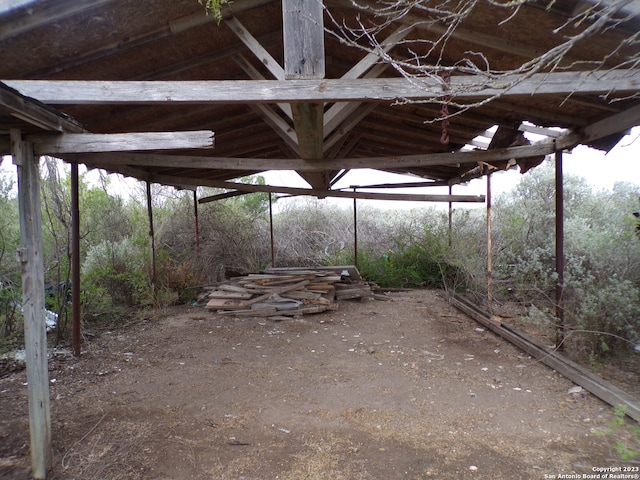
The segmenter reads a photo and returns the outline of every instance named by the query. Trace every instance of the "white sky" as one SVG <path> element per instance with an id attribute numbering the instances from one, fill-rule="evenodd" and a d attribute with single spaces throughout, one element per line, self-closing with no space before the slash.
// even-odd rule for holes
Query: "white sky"
<path id="1" fill-rule="evenodd" d="M 563 154 L 563 173 L 583 177 L 596 190 L 611 190 L 616 182 L 624 181 L 636 184 L 640 195 L 640 127 L 636 127 L 626 136 L 607 154 L 597 150 L 582 146 L 577 147 L 572 152 Z M 352 170 L 337 183 L 334 188 L 342 188 L 359 185 L 421 181 L 418 177 L 398 175 L 364 169 L 362 170 Z M 499 172 L 492 175 L 491 184 L 493 198 L 514 188 L 523 176 L 516 168 L 506 172 Z M 275 185 L 298 187 L 309 187 L 295 172 L 273 172 L 266 173 L 267 183 Z M 421 202 L 399 202 L 372 200 L 358 200 L 358 204 L 369 205 L 380 208 L 394 208 L 403 209 L 418 208 L 434 204 Z M 467 184 L 453 187 L 453 195 L 484 195 L 486 191 L 486 177 L 472 181 Z M 389 193 L 448 194 L 448 187 L 429 187 L 423 188 L 377 190 Z M 454 207 L 484 207 L 483 203 L 456 203 Z M 352 205 L 352 199 L 332 199 L 330 200 L 344 206 Z M 448 203 L 442 203 L 437 206 L 448 207 Z"/>
<path id="2" fill-rule="evenodd" d="M 596 150 L 581 146 L 563 156 L 564 173 L 583 177 L 596 190 L 611 190 L 615 182 L 624 181 L 637 185 L 640 196 L 640 127 L 636 127 L 620 141 L 618 145 L 607 154 Z M 416 181 L 421 180 L 416 177 L 391 174 L 371 170 L 364 169 L 351 171 L 336 184 L 335 188 L 343 188 L 355 185 Z M 500 172 L 492 175 L 492 195 L 495 197 L 512 189 L 523 176 L 515 169 L 507 172 Z M 272 171 L 264 174 L 268 184 L 282 186 L 308 188 L 307 184 L 294 172 L 286 171 Z M 369 205 L 379 208 L 393 208 L 404 209 L 425 207 L 435 204 L 420 202 L 398 202 L 371 200 L 358 200 L 358 205 Z M 464 195 L 484 195 L 486 191 L 486 178 L 474 180 L 465 185 L 454 186 L 453 193 Z M 448 187 L 432 187 L 428 188 L 398 189 L 385 189 L 387 193 L 448 194 Z M 130 181 L 126 182 L 121 181 L 118 176 L 111 176 L 115 188 L 124 195 L 130 195 L 135 188 Z M 10 157 L 5 157 L 0 166 L 0 172 L 12 174 L 15 181 L 15 169 Z M 349 208 L 354 202 L 349 199 L 326 199 Z M 458 203 L 454 207 L 483 207 L 484 204 Z M 445 208 L 448 203 L 441 203 L 436 205 Z M 284 198 L 279 202 L 287 202 Z"/>

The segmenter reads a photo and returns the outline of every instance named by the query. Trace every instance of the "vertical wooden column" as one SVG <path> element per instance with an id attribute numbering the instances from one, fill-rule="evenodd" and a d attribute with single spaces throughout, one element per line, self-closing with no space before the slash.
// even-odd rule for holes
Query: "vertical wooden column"
<path id="1" fill-rule="evenodd" d="M 44 274 L 42 243 L 42 228 L 39 167 L 31 143 L 23 142 L 20 131 L 11 129 L 11 139 L 13 159 L 17 167 L 19 210 L 21 237 L 21 245 L 17 252 L 22 274 L 24 327 L 26 355 L 27 387 L 29 410 L 30 444 L 32 468 L 32 476 L 36 479 L 45 479 L 52 462 L 52 453 L 50 407 L 46 328 L 45 320 Z"/>
<path id="2" fill-rule="evenodd" d="M 72 257 L 71 262 L 72 284 L 72 347 L 74 356 L 80 357 L 81 353 L 81 313 L 80 290 L 80 236 L 79 189 L 79 176 L 77 163 L 71 163 L 71 218 L 72 222 L 71 249 Z"/>
<path id="3" fill-rule="evenodd" d="M 489 172 L 486 177 L 486 185 L 487 227 L 487 300 L 492 302 L 493 296 L 492 291 L 493 287 L 492 282 L 492 208 L 491 185 L 491 175 Z"/>
<path id="4" fill-rule="evenodd" d="M 321 0 L 282 0 L 284 59 L 284 71 L 286 80 L 300 79 L 322 79 L 325 75 L 324 28 L 323 23 L 323 5 Z M 298 147 L 301 158 L 320 162 L 323 157 L 323 135 L 324 103 L 297 102 L 291 104 L 292 115 L 298 142 Z M 303 176 L 313 188 L 322 189 L 329 189 L 330 178 L 321 172 L 319 167 L 319 172 L 306 172 Z"/>
<path id="5" fill-rule="evenodd" d="M 556 269 L 557 277 L 555 289 L 555 315 L 557 320 L 556 331 L 556 345 L 559 350 L 563 350 L 563 346 L 565 337 L 564 312 L 564 271 L 565 267 L 564 248 L 564 200 L 563 177 L 563 152 L 558 150 L 555 154 L 555 189 L 556 193 L 555 197 L 556 217 L 556 237 L 555 241 L 556 245 Z"/>
<path id="6" fill-rule="evenodd" d="M 276 268 L 275 257 L 274 237 L 273 222 L 272 199 L 272 192 L 269 192 L 269 213 L 270 235 L 271 257 L 271 264 L 272 268 Z"/>
<path id="7" fill-rule="evenodd" d="M 151 185 L 147 180 L 146 185 L 147 209 L 148 213 L 149 229 L 149 236 L 151 255 L 151 281 L 153 300 L 155 304 L 157 301 L 157 278 L 156 265 L 155 244 L 155 240 L 153 220 L 152 200 L 151 193 Z"/>

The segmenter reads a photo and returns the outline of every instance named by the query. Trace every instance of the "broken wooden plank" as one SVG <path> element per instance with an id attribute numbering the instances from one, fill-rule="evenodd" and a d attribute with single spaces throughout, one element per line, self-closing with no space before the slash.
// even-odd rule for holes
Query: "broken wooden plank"
<path id="1" fill-rule="evenodd" d="M 260 317 L 266 317 L 275 315 L 277 313 L 281 315 L 288 312 L 277 312 L 276 307 L 266 307 L 258 309 L 247 309 L 231 311 L 219 311 L 218 315 L 230 316 L 253 317 L 251 316 Z"/>
<path id="2" fill-rule="evenodd" d="M 208 294 L 209 298 L 224 299 L 238 299 L 236 300 L 250 299 L 253 295 L 250 293 L 232 292 L 216 290 Z"/>
<path id="3" fill-rule="evenodd" d="M 206 308 L 211 309 L 243 309 L 247 307 L 244 300 L 232 300 L 228 299 L 212 298 L 207 303 Z"/>
<path id="4" fill-rule="evenodd" d="M 450 303 L 493 332 L 501 336 L 544 364 L 555 370 L 576 384 L 581 386 L 605 402 L 615 407 L 622 405 L 626 406 L 626 415 L 640 422 L 640 402 L 624 391 L 552 350 L 546 347 L 510 326 L 502 322 L 497 322 L 487 313 L 483 311 L 477 306 L 457 294 L 449 295 Z"/>

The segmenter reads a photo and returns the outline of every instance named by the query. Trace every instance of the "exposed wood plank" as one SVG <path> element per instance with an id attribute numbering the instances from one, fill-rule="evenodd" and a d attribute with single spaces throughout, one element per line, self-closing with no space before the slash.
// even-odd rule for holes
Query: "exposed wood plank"
<path id="1" fill-rule="evenodd" d="M 556 139 L 556 148 L 559 150 L 572 148 L 580 143 L 585 144 L 612 134 L 622 132 L 632 127 L 640 125 L 640 104 L 633 107 L 613 115 L 580 129 L 580 131 L 567 133 Z"/>
<path id="2" fill-rule="evenodd" d="M 330 197 L 343 198 L 352 198 L 376 200 L 400 200 L 405 201 L 450 202 L 484 202 L 484 196 L 480 195 L 432 195 L 410 194 L 391 194 L 364 192 L 354 192 L 330 190 L 332 191 L 287 187 L 277 186 L 257 185 L 241 184 L 233 182 L 209 182 L 211 186 L 233 190 L 236 189 L 240 191 L 286 193 L 294 195 L 305 195 L 316 196 L 320 198 Z M 204 198 L 199 201 L 206 204 L 206 199 Z"/>
<path id="3" fill-rule="evenodd" d="M 4 111 L 16 118 L 43 129 L 47 131 L 58 132 L 68 131 L 69 132 L 79 132 L 83 131 L 82 126 L 76 121 L 61 112 L 56 112 L 50 107 L 41 104 L 37 101 L 23 96 L 16 91 L 0 83 L 0 111 Z"/>
<path id="4" fill-rule="evenodd" d="M 501 336 L 520 348 L 524 351 L 577 384 L 585 388 L 602 400 L 615 407 L 622 404 L 627 406 L 626 415 L 640 422 L 640 403 L 628 394 L 606 381 L 602 379 L 554 351 L 547 348 L 537 341 L 518 331 L 509 325 L 495 320 L 487 313 L 481 310 L 467 300 L 456 294 L 454 294 L 448 298 L 450 303 L 495 333 Z"/>
<path id="5" fill-rule="evenodd" d="M 262 171 L 275 170 L 318 171 L 318 163 L 295 159 L 271 159 L 247 158 L 210 157 L 132 153 L 106 153 L 84 154 L 62 154 L 64 160 L 80 163 L 89 163 L 98 167 L 102 164 L 107 164 L 112 166 L 127 165 L 147 167 L 154 166 L 173 168 L 185 168 Z M 366 168 L 398 168 L 446 165 L 457 165 L 463 163 L 488 162 L 513 159 L 518 159 L 554 153 L 554 146 L 548 142 L 542 142 L 534 145 L 491 150 L 464 151 L 390 157 L 376 157 L 348 158 L 322 161 L 322 167 L 331 170 Z"/>
<path id="6" fill-rule="evenodd" d="M 320 160 L 323 156 L 323 103 L 293 103 L 291 105 L 299 149 L 301 158 L 308 160 Z"/>
<path id="7" fill-rule="evenodd" d="M 285 72 L 281 65 L 275 60 L 249 31 L 234 16 L 225 20 L 225 23 L 258 59 L 272 74 L 277 80 L 285 80 Z"/>
<path id="8" fill-rule="evenodd" d="M 374 53 L 369 53 L 340 78 L 345 79 L 354 79 L 362 77 L 369 69 L 382 60 L 381 55 L 388 52 L 408 35 L 412 30 L 412 26 L 407 26 L 403 25 L 397 29 L 380 43 L 381 51 Z M 386 65 L 380 65 L 384 67 Z M 376 77 L 380 75 L 375 75 Z"/>
<path id="9" fill-rule="evenodd" d="M 452 29 L 447 25 L 435 22 L 425 22 L 423 17 L 409 12 L 402 17 L 401 21 L 419 30 L 428 31 L 440 36 L 446 35 L 471 44 L 522 57 L 528 59 L 536 58 L 542 53 L 538 47 L 513 40 L 506 42 L 499 36 L 493 35 L 489 32 L 485 32 L 474 29 L 469 29 L 462 26 Z M 328 6 L 332 5 L 359 10 L 363 7 L 369 7 L 375 10 L 379 10 L 382 6 L 374 0 L 359 0 L 356 3 L 351 0 L 325 0 Z M 571 63 L 577 60 L 568 55 L 563 58 L 567 63 Z"/>
<path id="10" fill-rule="evenodd" d="M 325 139 L 339 126 L 344 123 L 340 133 L 334 136 L 325 144 L 324 149 L 325 154 L 340 140 L 345 137 L 356 124 L 370 112 L 374 108 L 363 108 L 360 103 L 350 102 L 340 102 L 333 105 L 325 112 L 323 120 L 323 135 Z M 354 79 L 365 75 L 365 78 L 378 78 L 386 69 L 386 65 L 381 64 L 374 67 L 375 63 L 380 61 L 380 55 L 387 52 L 400 41 L 412 30 L 411 27 L 402 26 L 394 32 L 382 42 L 382 52 L 378 53 L 369 53 L 340 78 L 345 79 Z M 350 125 L 346 124 L 346 118 L 350 118 Z M 369 73 L 365 73 L 372 67 L 373 67 Z M 359 114 L 353 114 L 359 110 Z"/>
<path id="11" fill-rule="evenodd" d="M 40 200 L 40 178 L 37 158 L 34 154 L 31 144 L 22 140 L 20 132 L 12 129 L 11 133 L 14 161 L 17 165 L 18 181 L 19 216 L 21 236 L 21 245 L 18 251 L 18 259 L 21 265 L 23 297 L 22 304 L 23 309 L 27 376 L 28 385 L 27 391 L 29 410 L 30 443 L 32 470 L 32 476 L 37 479 L 45 479 L 52 462 L 52 449 L 46 330 L 45 319 L 44 266 L 42 240 L 42 224 Z"/>
<path id="12" fill-rule="evenodd" d="M 249 192 L 261 192 L 284 193 L 296 196 L 302 195 L 313 196 L 320 198 L 332 197 L 341 198 L 358 198 L 376 200 L 408 201 L 443 202 L 469 202 L 482 203 L 485 199 L 484 195 L 431 195 L 409 194 L 390 194 L 363 192 L 335 191 L 287 187 L 281 186 L 252 185 L 202 178 L 196 178 L 179 176 L 164 175 L 127 166 L 90 165 L 94 168 L 103 168 L 112 173 L 119 173 L 142 180 L 167 185 L 193 185 L 204 186 Z"/>
<path id="13" fill-rule="evenodd" d="M 284 59 L 284 74 L 286 80 L 313 79 L 323 79 L 325 74 L 323 7 L 322 2 L 317 0 L 282 0 Z M 308 103 L 292 103 L 293 119 L 301 158 L 308 160 L 321 160 L 323 156 L 323 122 L 324 106 L 323 102 Z M 304 177 L 313 188 L 326 189 L 329 185 L 329 180 L 326 175 L 312 173 Z"/>
<path id="14" fill-rule="evenodd" d="M 325 112 L 323 120 L 324 124 L 323 133 L 324 137 L 326 138 L 357 110 L 366 109 L 367 103 L 364 108 L 362 103 L 356 102 L 340 102 L 334 104 Z M 386 68 L 384 65 L 376 65 L 364 78 L 377 78 L 383 73 Z M 342 131 L 343 136 L 347 134 L 350 128 L 343 126 Z M 373 107 L 368 109 L 367 113 L 377 106 L 372 103 Z M 362 116 L 356 115 L 356 117 L 363 118 L 366 114 Z M 331 147 L 325 147 L 325 150 Z"/>
<path id="15" fill-rule="evenodd" d="M 287 123 L 270 105 L 260 104 L 250 104 L 249 107 L 257 113 L 275 132 L 296 155 L 299 156 L 299 149 L 297 136 L 292 126 Z"/>
<path id="16" fill-rule="evenodd" d="M 279 81 L 275 80 L 149 81 L 84 81 L 62 80 L 0 80 L 24 94 L 47 104 L 150 104 L 167 103 L 210 104 L 300 102 L 372 101 L 389 101 L 400 99 L 416 100 L 440 97 L 442 93 L 440 82 L 430 78 L 422 78 L 419 83 L 413 83 L 402 78 L 344 80 L 340 79 L 296 80 Z M 452 77 L 450 87 L 458 99 L 485 98 L 499 94 L 504 97 L 528 95 L 611 94 L 636 93 L 640 82 L 640 69 L 591 72 L 558 72 L 529 75 L 510 75 L 491 82 L 486 78 L 469 75 Z"/>
<path id="17" fill-rule="evenodd" d="M 12 37 L 22 34 L 39 27 L 57 22 L 65 18 L 85 12 L 86 10 L 98 8 L 105 4 L 113 2 L 115 0 L 72 0 L 64 2 L 40 2 L 34 6 L 32 12 L 28 15 L 23 15 L 13 21 L 0 23 L 0 41 Z M 16 5 L 13 8 L 28 6 L 28 2 L 12 2 Z M 6 10 L 6 6 L 2 5 L 0 8 L 0 12 Z M 11 3 L 8 7 L 12 7 Z"/>
<path id="18" fill-rule="evenodd" d="M 283 26 L 284 60 L 285 79 L 289 80 L 298 79 L 317 79 L 324 78 L 325 72 L 323 5 L 321 0 L 282 0 Z"/>
<path id="19" fill-rule="evenodd" d="M 253 67 L 243 55 L 239 54 L 233 56 L 234 61 L 246 72 L 252 80 L 263 80 L 265 79 L 259 71 Z M 293 115 L 292 113 L 290 104 L 284 103 L 277 103 L 278 107 L 286 114 L 289 119 L 293 119 Z"/>
<path id="20" fill-rule="evenodd" d="M 33 142 L 35 153 L 39 155 L 51 155 L 69 153 L 105 152 L 128 151 L 153 150 L 213 148 L 214 143 L 214 131 L 195 131 L 193 132 L 157 132 L 114 134 L 99 134 L 77 133 L 54 135 L 46 135 L 36 134 L 27 136 L 27 140 Z"/>
<path id="21" fill-rule="evenodd" d="M 351 103 L 355 108 L 347 108 L 343 111 L 349 115 L 346 118 L 342 119 L 340 126 L 334 130 L 332 134 L 324 141 L 324 149 L 325 153 L 332 149 L 336 144 L 344 139 L 348 135 L 352 133 L 354 128 L 370 113 L 375 110 L 378 104 L 376 103 Z"/>
<path id="22" fill-rule="evenodd" d="M 206 15 L 204 7 L 200 12 L 171 20 L 160 28 L 116 40 L 99 46 L 92 50 L 86 51 L 74 56 L 68 60 L 57 61 L 54 66 L 48 66 L 33 72 L 29 72 L 29 78 L 42 78 L 92 62 L 96 61 L 117 53 L 122 53 L 127 50 L 145 45 L 151 42 L 187 31 L 215 21 L 215 15 Z M 253 8 L 269 3 L 274 0 L 235 0 L 222 6 L 221 12 L 223 19 Z"/>

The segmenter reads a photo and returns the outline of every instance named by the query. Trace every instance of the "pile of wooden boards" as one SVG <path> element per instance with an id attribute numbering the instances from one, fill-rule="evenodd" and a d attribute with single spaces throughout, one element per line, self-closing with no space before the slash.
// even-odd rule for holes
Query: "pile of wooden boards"
<path id="1" fill-rule="evenodd" d="M 210 288 L 206 308 L 217 311 L 223 315 L 269 317 L 280 320 L 291 316 L 337 310 L 337 300 L 360 298 L 369 298 L 388 299 L 388 297 L 374 293 L 372 285 L 362 280 L 355 266 L 339 266 L 305 269 L 297 268 L 267 269 L 262 272 L 234 278 Z"/>

